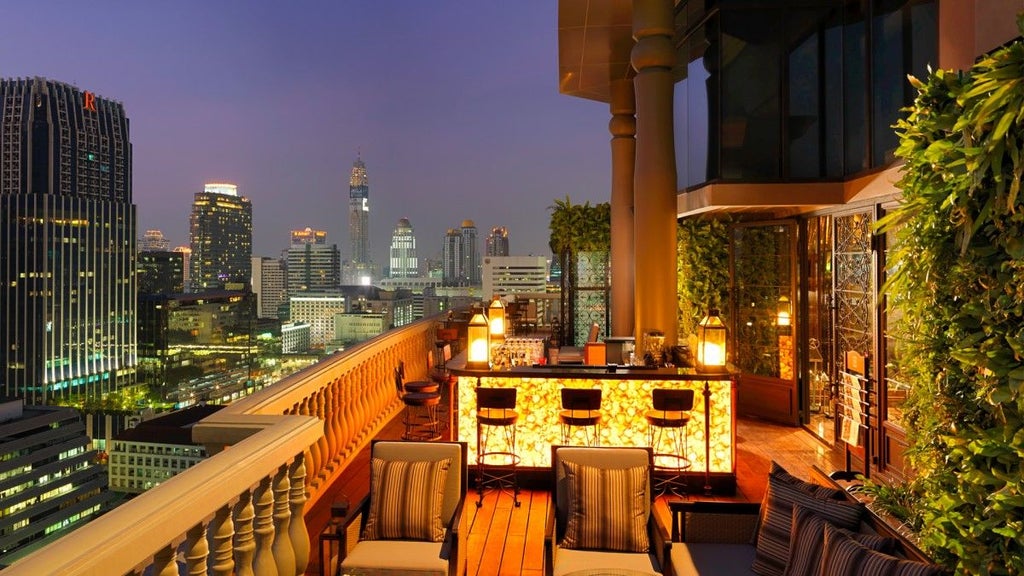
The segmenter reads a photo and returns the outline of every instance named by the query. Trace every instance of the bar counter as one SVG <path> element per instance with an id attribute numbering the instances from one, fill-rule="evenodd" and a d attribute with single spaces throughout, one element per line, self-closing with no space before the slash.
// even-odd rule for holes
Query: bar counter
<path id="1" fill-rule="evenodd" d="M 551 444 L 562 444 L 558 413 L 561 408 L 560 388 L 601 388 L 603 419 L 600 429 L 600 445 L 605 446 L 648 446 L 648 427 L 644 414 L 651 406 L 651 391 L 656 388 L 687 388 L 695 390 L 694 403 L 688 426 L 687 456 L 692 464 L 688 474 L 703 478 L 705 491 L 710 491 L 713 477 L 716 489 L 734 490 L 736 473 L 735 452 L 735 390 L 738 374 L 701 374 L 691 369 L 612 366 L 565 365 L 517 367 L 506 370 L 469 370 L 464 367 L 464 356 L 449 362 L 448 368 L 457 379 L 453 399 L 453 430 L 455 438 L 468 443 L 470 464 L 476 461 L 475 387 L 517 387 L 517 409 L 519 416 L 517 444 L 521 467 L 550 468 Z M 671 452 L 668 446 L 655 447 L 655 452 Z"/>

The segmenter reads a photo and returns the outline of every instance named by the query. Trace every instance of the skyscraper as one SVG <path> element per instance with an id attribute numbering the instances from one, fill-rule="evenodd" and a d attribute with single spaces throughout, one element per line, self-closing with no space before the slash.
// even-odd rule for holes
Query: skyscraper
<path id="1" fill-rule="evenodd" d="M 203 191 L 195 194 L 190 221 L 191 260 L 190 265 L 191 292 L 200 292 L 217 289 L 238 289 L 240 285 L 247 288 L 251 280 L 252 212 L 251 202 L 245 197 L 237 195 L 237 185 L 222 183 L 207 183 Z"/>
<path id="2" fill-rule="evenodd" d="M 358 156 L 351 170 L 349 189 L 349 222 L 350 244 L 350 263 L 355 266 L 367 265 L 371 262 L 369 242 L 369 205 L 368 201 L 369 191 L 367 172 L 365 164 Z"/>
<path id="3" fill-rule="evenodd" d="M 447 231 L 443 241 L 442 254 L 442 268 L 443 272 L 442 279 L 443 285 L 448 286 L 458 286 L 463 285 L 462 270 L 462 237 L 460 229 L 450 228 Z"/>
<path id="4" fill-rule="evenodd" d="M 307 228 L 303 231 L 292 231 L 292 242 L 287 253 L 287 289 L 289 296 L 304 292 L 324 293 L 335 291 L 341 286 L 341 269 L 340 252 L 336 245 L 326 243 L 326 232 Z"/>
<path id="5" fill-rule="evenodd" d="M 416 251 L 416 243 L 413 228 L 408 218 L 401 218 L 398 223 L 393 233 L 390 250 L 390 278 L 413 278 L 419 276 L 419 269 Z"/>
<path id="6" fill-rule="evenodd" d="M 287 301 L 286 279 L 286 267 L 284 261 L 278 258 L 262 257 L 252 257 L 253 278 L 252 283 L 252 289 L 256 296 L 257 318 L 278 318 L 278 308 Z"/>
<path id="7" fill-rule="evenodd" d="M 136 240 L 136 214 L 132 203 L 129 123 L 122 104 L 67 84 L 38 78 L 0 80 L 0 307 L 4 316 L 0 328 L 0 395 L 23 396 L 28 404 L 43 404 L 78 394 L 97 396 L 134 383 L 137 358 L 134 252 Z"/>
<path id="8" fill-rule="evenodd" d="M 146 231 L 143 237 L 138 244 L 139 251 L 165 251 L 169 250 L 169 242 L 165 237 L 161 230 L 151 229 Z"/>
<path id="9" fill-rule="evenodd" d="M 477 230 L 472 220 L 464 220 L 461 227 L 462 249 L 462 269 L 461 273 L 466 285 L 475 286 L 481 284 L 481 264 Z"/>
<path id="10" fill-rule="evenodd" d="M 509 242 L 507 229 L 503 226 L 496 226 L 491 229 L 491 233 L 486 239 L 486 256 L 509 256 Z"/>

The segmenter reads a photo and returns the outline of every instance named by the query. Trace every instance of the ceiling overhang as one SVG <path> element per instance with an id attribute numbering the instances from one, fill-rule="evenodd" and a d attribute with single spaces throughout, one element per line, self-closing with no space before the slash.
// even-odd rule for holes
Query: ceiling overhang
<path id="1" fill-rule="evenodd" d="M 633 46 L 632 29 L 632 0 L 559 0 L 558 27 L 559 59 L 559 91 L 563 94 L 609 103 L 611 98 L 611 82 L 631 78 L 634 73 L 630 63 L 630 54 Z"/>
<path id="2" fill-rule="evenodd" d="M 897 197 L 900 192 L 895 183 L 900 179 L 900 165 L 893 165 L 884 170 L 846 181 L 836 182 L 780 183 L 712 183 L 677 194 L 677 218 L 684 218 L 706 213 L 722 212 L 752 214 L 782 218 L 838 206 L 868 202 L 878 202 Z"/>

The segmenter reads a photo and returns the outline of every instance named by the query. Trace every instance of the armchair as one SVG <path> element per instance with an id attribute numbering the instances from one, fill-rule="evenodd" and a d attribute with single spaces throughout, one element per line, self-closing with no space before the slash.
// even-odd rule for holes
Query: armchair
<path id="1" fill-rule="evenodd" d="M 668 566 L 671 543 L 670 532 L 659 515 L 652 513 L 653 493 L 651 488 L 652 454 L 650 448 L 552 446 L 553 504 L 546 528 L 545 541 L 545 575 L 562 576 L 583 569 L 618 569 L 650 574 L 672 574 Z"/>
<path id="2" fill-rule="evenodd" d="M 380 440 L 372 443 L 370 492 L 360 505 L 347 514 L 340 529 L 340 575 L 409 575 L 463 576 L 466 570 L 468 526 L 464 508 L 468 484 L 467 445 L 459 442 L 406 442 Z"/>

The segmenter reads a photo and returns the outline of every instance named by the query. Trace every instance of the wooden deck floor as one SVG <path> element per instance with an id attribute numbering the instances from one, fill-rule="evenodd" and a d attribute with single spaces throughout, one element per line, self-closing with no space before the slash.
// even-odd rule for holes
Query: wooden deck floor
<path id="1" fill-rule="evenodd" d="M 514 508 L 511 495 L 488 492 L 480 509 L 467 500 L 467 511 L 470 517 L 468 576 L 540 576 L 543 571 L 543 536 L 550 500 L 548 491 L 528 490 L 520 494 L 522 505 Z M 829 472 L 840 467 L 839 457 L 804 429 L 776 425 L 759 421 L 742 419 L 738 421 L 737 466 L 737 494 L 724 500 L 761 501 L 770 464 L 773 459 L 796 476 L 807 478 L 812 464 Z M 354 503 L 368 492 L 369 450 L 365 450 L 350 465 L 343 476 L 332 487 L 333 500 L 343 495 Z M 307 525 L 312 536 L 327 525 L 329 510 L 326 505 L 307 513 Z M 393 423 L 380 437 L 397 438 L 399 433 L 398 425 Z M 656 504 L 656 513 L 668 515 L 664 500 L 661 496 Z M 319 574 L 319 565 L 313 560 L 306 574 Z M 314 537 L 313 556 L 316 550 Z"/>

